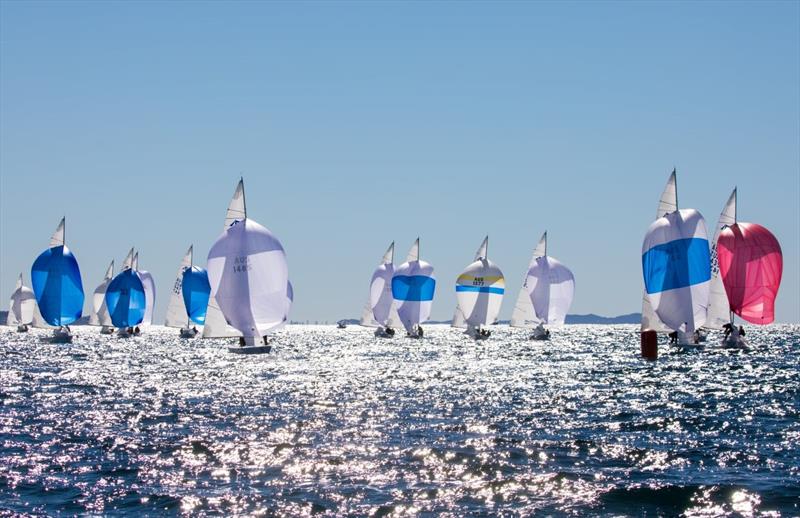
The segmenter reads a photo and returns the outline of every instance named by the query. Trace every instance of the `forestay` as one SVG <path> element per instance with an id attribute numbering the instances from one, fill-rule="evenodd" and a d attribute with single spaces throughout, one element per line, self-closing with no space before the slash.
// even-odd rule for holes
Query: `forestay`
<path id="1" fill-rule="evenodd" d="M 683 331 L 691 333 L 705 323 L 709 296 L 710 266 L 709 248 L 704 220 L 701 214 L 693 209 L 682 209 L 665 215 L 654 222 L 647 231 L 642 248 L 642 263 L 646 295 L 658 318 L 672 330 L 678 330 L 685 325 Z"/>

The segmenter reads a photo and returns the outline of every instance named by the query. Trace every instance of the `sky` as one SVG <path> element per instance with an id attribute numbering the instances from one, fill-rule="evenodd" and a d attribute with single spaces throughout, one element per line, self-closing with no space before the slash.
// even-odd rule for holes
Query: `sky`
<path id="1" fill-rule="evenodd" d="M 548 253 L 572 269 L 577 283 L 571 313 L 623 314 L 641 310 L 641 243 L 671 169 L 677 168 L 680 207 L 698 209 L 712 228 L 732 188 L 738 185 L 739 219 L 764 225 L 778 237 L 784 252 L 783 280 L 777 301 L 777 321 L 800 323 L 800 2 L 69 2 L 54 2 L 0 1 L 0 293 L 10 295 L 20 271 L 30 283 L 30 267 L 64 214 L 67 218 L 67 242 L 79 261 L 87 296 L 99 284 L 111 258 L 120 264 L 131 245 L 140 251 L 140 268 L 149 270 L 157 281 L 156 320 L 163 318 L 170 288 L 185 250 L 194 243 L 196 264 L 202 265 L 222 226 L 228 202 L 240 176 L 244 176 L 249 216 L 273 231 L 286 248 L 295 297 L 291 320 L 329 321 L 358 316 L 366 300 L 371 274 L 390 242 L 396 241 L 398 264 L 419 235 L 422 258 L 434 265 L 438 281 L 432 319 L 450 319 L 455 306 L 455 279 L 488 233 L 490 258 L 505 271 L 508 288 L 500 318 L 509 318 L 533 248 L 544 230 L 549 232 Z"/>

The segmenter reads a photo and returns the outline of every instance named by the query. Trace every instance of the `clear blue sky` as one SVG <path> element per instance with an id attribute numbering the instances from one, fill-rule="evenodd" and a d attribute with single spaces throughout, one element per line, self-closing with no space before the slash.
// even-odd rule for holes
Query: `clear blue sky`
<path id="1" fill-rule="evenodd" d="M 639 311 L 642 289 L 640 246 L 671 168 L 678 167 L 681 206 L 700 209 L 712 227 L 732 187 L 739 185 L 739 219 L 761 223 L 776 234 L 784 249 L 784 276 L 776 310 L 779 321 L 800 322 L 800 209 L 800 8 L 798 2 L 589 2 L 567 3 L 525 2 L 315 2 L 2 2 L 0 9 L 0 294 L 9 295 L 20 270 L 29 283 L 31 261 L 43 250 L 61 215 L 68 215 L 67 240 L 79 260 L 87 293 L 98 284 L 110 259 L 120 261 L 132 244 L 140 250 L 142 268 L 152 271 L 158 284 L 157 318 L 164 315 L 167 291 L 185 249 L 193 242 L 199 264 L 220 232 L 227 204 L 240 174 L 244 174 L 250 216 L 276 233 L 287 250 L 296 299 L 291 319 L 330 320 L 358 315 L 366 298 L 370 274 L 389 242 L 395 239 L 401 261 L 414 238 L 420 235 L 422 256 L 435 266 L 439 283 L 432 318 L 451 318 L 455 303 L 454 282 L 487 232 L 490 236 L 490 257 L 504 270 L 510 290 L 500 318 L 508 318 L 533 247 L 544 229 L 550 230 L 550 253 L 573 269 L 577 284 L 572 313 L 616 314 Z"/>

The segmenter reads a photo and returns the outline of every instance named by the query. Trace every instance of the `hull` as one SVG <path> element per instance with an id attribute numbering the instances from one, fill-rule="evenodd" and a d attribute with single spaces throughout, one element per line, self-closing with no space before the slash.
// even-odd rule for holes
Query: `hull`
<path id="1" fill-rule="evenodd" d="M 65 329 L 55 329 L 51 338 L 51 343 L 71 343 L 73 338 L 72 333 Z"/>
<path id="2" fill-rule="evenodd" d="M 181 328 L 180 331 L 180 338 L 190 339 L 195 337 L 198 333 L 195 329 L 185 328 Z"/>
<path id="3" fill-rule="evenodd" d="M 266 354 L 271 352 L 271 346 L 267 345 L 257 345 L 255 346 L 229 346 L 227 350 L 231 353 L 240 354 Z"/>

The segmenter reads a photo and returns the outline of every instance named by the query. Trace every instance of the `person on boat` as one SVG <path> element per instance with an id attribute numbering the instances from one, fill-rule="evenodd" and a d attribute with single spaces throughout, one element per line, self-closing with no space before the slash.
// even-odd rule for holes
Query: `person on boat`
<path id="1" fill-rule="evenodd" d="M 134 333 L 137 335 L 139 335 L 141 331 L 140 330 L 139 326 L 136 326 L 134 329 Z"/>
<path id="2" fill-rule="evenodd" d="M 240 337 L 239 338 L 239 345 L 240 347 L 244 347 L 246 344 L 245 338 L 242 336 Z"/>
<path id="3" fill-rule="evenodd" d="M 268 335 L 264 335 L 263 338 L 263 343 L 264 345 L 268 345 Z"/>
<path id="4" fill-rule="evenodd" d="M 678 338 L 678 334 L 677 330 L 672 332 L 668 334 L 670 344 L 677 344 Z"/>
<path id="5" fill-rule="evenodd" d="M 418 325 L 417 328 L 418 333 L 417 333 L 419 338 L 422 338 L 424 334 L 422 327 Z"/>
<path id="6" fill-rule="evenodd" d="M 195 334 L 197 334 L 199 332 L 197 328 L 196 329 L 196 325 L 195 327 L 194 325 L 192 329 Z"/>
<path id="7" fill-rule="evenodd" d="M 724 335 L 724 336 L 723 340 L 727 340 L 731 333 L 733 327 L 731 323 L 727 323 L 723 325 Z"/>
<path id="8" fill-rule="evenodd" d="M 391 336 L 389 337 L 394 336 L 395 332 L 395 330 L 394 329 L 390 327 L 386 327 L 385 330 L 386 335 Z"/>
<path id="9" fill-rule="evenodd" d="M 739 336 L 744 337 L 745 335 L 745 331 L 742 325 L 740 325 L 739 328 L 738 333 L 739 331 Z"/>

